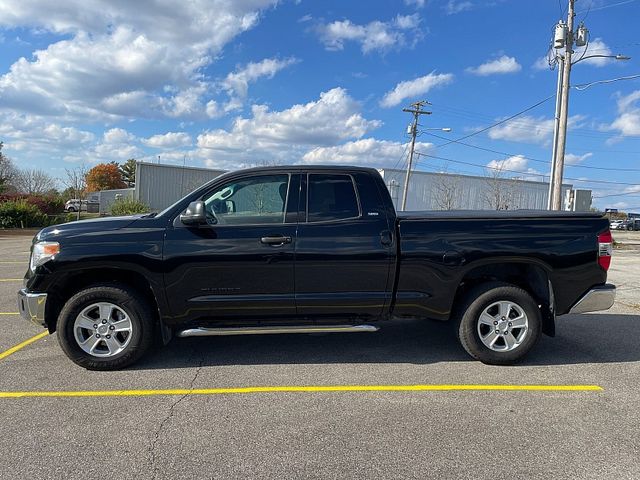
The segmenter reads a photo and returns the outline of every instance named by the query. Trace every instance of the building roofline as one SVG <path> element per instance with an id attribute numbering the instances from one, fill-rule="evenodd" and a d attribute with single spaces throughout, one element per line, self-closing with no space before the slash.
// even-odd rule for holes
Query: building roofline
<path id="1" fill-rule="evenodd" d="M 411 174 L 412 175 L 420 174 L 432 176 L 445 175 L 452 177 L 469 178 L 488 180 L 488 177 L 476 175 L 471 175 L 441 172 L 430 172 L 419 170 L 413 170 Z M 497 179 L 500 181 L 514 181 L 538 185 L 549 185 L 549 183 L 540 181 L 519 179 L 515 178 L 505 177 Z M 379 172 L 401 173 L 403 175 L 407 172 L 404 170 L 385 168 L 376 169 Z M 561 187 L 573 188 L 573 184 L 567 184 L 563 183 Z"/>

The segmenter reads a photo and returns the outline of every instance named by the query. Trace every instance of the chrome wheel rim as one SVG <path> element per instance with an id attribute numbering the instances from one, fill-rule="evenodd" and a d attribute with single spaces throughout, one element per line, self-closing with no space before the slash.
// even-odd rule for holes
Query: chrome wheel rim
<path id="1" fill-rule="evenodd" d="M 107 302 L 98 302 L 85 307 L 78 315 L 75 320 L 73 329 L 75 339 L 78 345 L 84 352 L 96 357 L 112 357 L 122 352 L 128 345 L 132 337 L 133 327 L 131 320 L 127 313 L 117 305 Z"/>
<path id="2" fill-rule="evenodd" d="M 477 323 L 477 331 L 480 339 L 485 346 L 493 351 L 502 352 L 511 351 L 516 349 L 523 343 L 527 336 L 529 331 L 528 318 L 523 308 L 515 302 L 509 301 L 499 301 L 491 304 L 482 311 Z"/>

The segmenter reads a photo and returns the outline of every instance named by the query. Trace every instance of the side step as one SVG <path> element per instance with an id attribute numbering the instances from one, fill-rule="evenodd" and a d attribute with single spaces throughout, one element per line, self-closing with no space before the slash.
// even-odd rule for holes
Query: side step
<path id="1" fill-rule="evenodd" d="M 200 327 L 183 330 L 178 332 L 177 337 L 214 336 L 245 335 L 280 334 L 303 333 L 336 333 L 359 332 L 375 332 L 380 328 L 372 325 L 328 325 L 326 326 L 319 325 L 315 326 L 276 326 L 254 327 L 222 328 L 212 328 Z"/>

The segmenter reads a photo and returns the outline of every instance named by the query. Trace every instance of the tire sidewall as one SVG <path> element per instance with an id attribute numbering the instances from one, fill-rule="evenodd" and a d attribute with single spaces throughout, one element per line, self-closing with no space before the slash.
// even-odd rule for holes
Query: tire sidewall
<path id="1" fill-rule="evenodd" d="M 96 370 L 110 370 L 122 368 L 136 361 L 146 350 L 152 335 L 153 324 L 150 319 L 149 311 L 145 304 L 137 299 L 135 293 L 123 288 L 110 286 L 94 286 L 80 292 L 67 301 L 60 314 L 57 329 L 59 343 L 67 356 L 75 363 L 89 369 Z M 74 330 L 74 324 L 77 317 L 83 309 L 92 304 L 99 302 L 109 302 L 124 310 L 131 320 L 132 328 L 131 338 L 123 351 L 111 357 L 97 357 L 84 352 L 75 339 Z"/>
<path id="2" fill-rule="evenodd" d="M 540 336 L 542 327 L 542 319 L 538 305 L 527 292 L 517 287 L 506 284 L 499 284 L 491 286 L 491 285 L 476 290 L 469 295 L 470 300 L 461 317 L 458 334 L 463 347 L 474 357 L 485 363 L 496 364 L 509 364 L 517 362 L 525 356 L 537 342 Z M 483 344 L 478 332 L 478 324 L 481 313 L 490 305 L 500 301 L 510 301 L 520 306 L 528 316 L 528 330 L 527 335 L 523 343 L 513 350 L 502 352 L 492 350 Z"/>

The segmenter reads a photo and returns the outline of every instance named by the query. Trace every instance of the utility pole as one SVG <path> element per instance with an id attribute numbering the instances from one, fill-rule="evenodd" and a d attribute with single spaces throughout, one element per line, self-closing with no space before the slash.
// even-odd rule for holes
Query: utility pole
<path id="1" fill-rule="evenodd" d="M 556 57 L 558 72 L 558 79 L 556 105 L 556 111 L 551 173 L 548 200 L 548 210 L 560 210 L 562 206 L 562 183 L 566 146 L 566 138 L 567 134 L 570 75 L 572 66 L 579 62 L 593 58 L 606 58 L 626 61 L 631 57 L 620 54 L 595 54 L 585 56 L 589 41 L 589 31 L 582 22 L 575 31 L 573 30 L 575 13 L 574 6 L 575 0 L 569 0 L 567 22 L 559 21 L 555 27 L 552 47 L 557 50 Z M 573 45 L 586 48 L 577 60 L 572 62 Z M 564 48 L 564 55 L 559 51 Z"/>
<path id="2" fill-rule="evenodd" d="M 558 72 L 556 98 L 556 104 L 554 120 L 554 127 L 552 151 L 551 170 L 549 180 L 550 184 L 548 192 L 547 209 L 552 211 L 552 199 L 555 183 L 554 178 L 556 170 L 556 161 L 555 161 L 557 154 L 558 138 L 562 93 L 562 81 L 564 69 L 564 58 L 561 54 L 557 54 L 556 59 Z"/>
<path id="3" fill-rule="evenodd" d="M 414 118 L 413 122 L 411 125 L 411 137 L 412 135 L 409 157 L 405 179 L 401 206 L 401 210 L 405 212 L 411 171 L 415 147 L 415 144 L 417 133 L 418 120 L 419 116 L 423 114 L 429 115 L 433 112 L 421 110 L 423 106 L 430 103 L 426 101 L 419 101 L 411 104 L 411 108 L 403 108 L 403 112 L 408 112 L 413 114 Z"/>
<path id="4" fill-rule="evenodd" d="M 575 13 L 574 4 L 576 0 L 569 0 L 566 29 L 564 63 L 562 66 L 562 76 L 561 99 L 558 131 L 556 151 L 554 162 L 552 197 L 551 206 L 552 210 L 561 210 L 562 204 L 562 183 L 566 142 L 568 115 L 569 92 L 571 67 L 571 56 L 573 52 L 574 35 L 573 28 Z"/>

